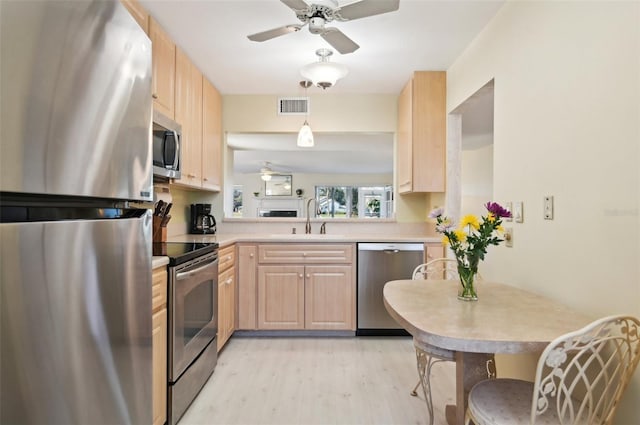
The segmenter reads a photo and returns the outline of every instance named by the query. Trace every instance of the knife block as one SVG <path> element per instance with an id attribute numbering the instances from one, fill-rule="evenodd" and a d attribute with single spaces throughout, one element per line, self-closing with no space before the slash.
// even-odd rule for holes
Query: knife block
<path id="1" fill-rule="evenodd" d="M 166 242 L 167 238 L 167 227 L 161 226 L 162 217 L 153 215 L 153 231 L 152 238 L 154 243 L 159 242 Z"/>

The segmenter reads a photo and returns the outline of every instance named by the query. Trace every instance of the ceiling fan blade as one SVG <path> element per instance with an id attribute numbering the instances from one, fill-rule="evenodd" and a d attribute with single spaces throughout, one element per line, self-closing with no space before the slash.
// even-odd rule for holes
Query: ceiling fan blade
<path id="1" fill-rule="evenodd" d="M 281 0 L 282 4 L 283 3 L 290 8 L 295 11 L 301 11 L 306 10 L 310 7 L 307 3 L 302 0 Z"/>
<path id="2" fill-rule="evenodd" d="M 339 9 L 336 14 L 343 20 L 352 20 L 366 17 L 381 14 L 398 10 L 399 6 L 399 0 L 361 0 L 361 1 L 347 5 Z"/>
<path id="3" fill-rule="evenodd" d="M 258 42 L 262 42 L 280 36 L 299 31 L 302 27 L 302 25 L 292 24 L 261 32 L 257 33 L 247 36 L 250 40 Z"/>
<path id="4" fill-rule="evenodd" d="M 326 28 L 326 30 L 321 34 L 322 38 L 326 41 L 339 52 L 342 54 L 346 54 L 351 53 L 358 49 L 360 46 L 336 28 Z"/>

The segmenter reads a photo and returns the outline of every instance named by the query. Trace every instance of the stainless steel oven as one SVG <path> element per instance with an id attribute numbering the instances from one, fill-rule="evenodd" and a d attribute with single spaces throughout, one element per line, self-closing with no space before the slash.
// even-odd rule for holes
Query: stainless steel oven
<path id="1" fill-rule="evenodd" d="M 169 281 L 168 316 L 168 383 L 167 416 L 169 424 L 175 424 L 184 413 L 214 370 L 217 361 L 216 338 L 218 322 L 217 306 L 218 244 L 167 243 L 162 245 L 170 259 L 168 270 Z"/>

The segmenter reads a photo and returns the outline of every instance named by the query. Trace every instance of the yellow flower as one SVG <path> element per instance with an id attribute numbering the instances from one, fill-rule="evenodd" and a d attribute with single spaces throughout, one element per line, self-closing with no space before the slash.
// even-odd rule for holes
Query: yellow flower
<path id="1" fill-rule="evenodd" d="M 449 243 L 449 238 L 447 236 L 443 236 L 441 242 L 443 245 L 444 246 L 448 245 Z"/>
<path id="2" fill-rule="evenodd" d="M 494 214 L 492 213 L 488 213 L 487 217 L 487 221 L 491 223 L 493 223 L 494 222 L 496 218 Z"/>
<path id="3" fill-rule="evenodd" d="M 453 232 L 456 238 L 459 242 L 463 242 L 466 241 L 467 235 L 463 230 L 457 229 L 458 230 L 454 230 Z"/>
<path id="4" fill-rule="evenodd" d="M 504 228 L 501 226 L 497 226 L 496 229 L 498 232 L 502 234 L 503 232 L 504 234 Z"/>
<path id="5" fill-rule="evenodd" d="M 463 217 L 461 221 L 460 226 L 462 228 L 466 227 L 468 225 L 475 229 L 476 230 L 478 230 L 480 226 L 478 219 L 475 215 L 467 215 Z"/>

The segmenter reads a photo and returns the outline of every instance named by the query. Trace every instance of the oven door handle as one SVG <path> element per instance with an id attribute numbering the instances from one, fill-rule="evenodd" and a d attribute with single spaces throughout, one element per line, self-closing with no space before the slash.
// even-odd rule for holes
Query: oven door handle
<path id="1" fill-rule="evenodd" d="M 193 277 L 193 276 L 205 271 L 210 268 L 215 266 L 218 262 L 217 258 L 216 260 L 203 266 L 199 267 L 195 269 L 184 272 L 177 273 L 176 276 L 176 280 L 182 280 L 187 279 Z"/>

